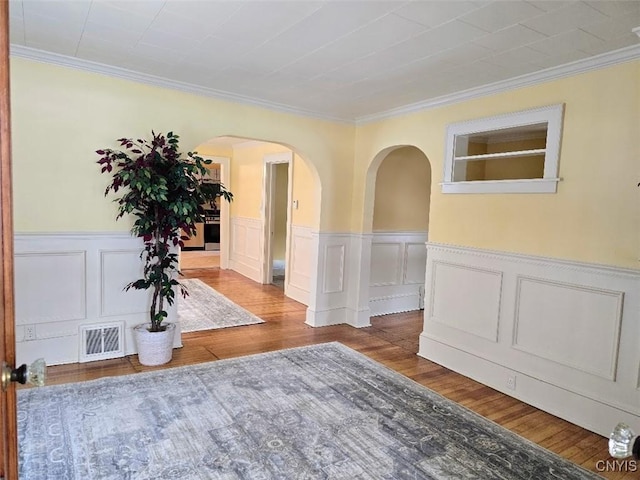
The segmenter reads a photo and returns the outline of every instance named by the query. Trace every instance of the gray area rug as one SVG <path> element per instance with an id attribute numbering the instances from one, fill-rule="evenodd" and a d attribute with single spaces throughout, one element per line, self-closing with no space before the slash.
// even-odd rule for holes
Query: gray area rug
<path id="1" fill-rule="evenodd" d="M 18 391 L 20 472 L 21 479 L 293 479 L 297 480 L 372 479 L 499 479 L 558 480 L 600 478 L 578 467 L 336 342 L 122 377 Z"/>
<path id="2" fill-rule="evenodd" d="M 196 279 L 183 279 L 179 281 L 186 286 L 189 292 L 189 296 L 185 298 L 178 294 L 178 319 L 183 333 L 197 331 L 261 323 L 264 321 L 236 304 L 200 280 Z"/>

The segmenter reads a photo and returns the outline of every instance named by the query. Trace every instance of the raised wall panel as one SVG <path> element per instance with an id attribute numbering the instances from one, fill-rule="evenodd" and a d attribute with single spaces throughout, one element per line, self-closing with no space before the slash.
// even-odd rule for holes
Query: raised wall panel
<path id="1" fill-rule="evenodd" d="M 258 226 L 254 225 L 246 225 L 246 234 L 245 255 L 249 258 L 256 261 L 260 261 L 261 249 L 261 238 L 262 234 L 261 230 Z"/>
<path id="2" fill-rule="evenodd" d="M 240 273 L 257 282 L 261 282 L 261 268 L 262 230 L 260 220 L 250 218 L 238 217 L 231 217 L 231 245 L 230 268 Z"/>
<path id="3" fill-rule="evenodd" d="M 371 264 L 370 286 L 397 285 L 402 281 L 401 276 L 404 261 L 402 247 L 402 243 L 373 243 L 371 247 L 371 255 L 373 260 Z"/>
<path id="4" fill-rule="evenodd" d="M 345 245 L 329 245 L 325 247 L 324 264 L 323 272 L 324 270 L 323 293 L 335 293 L 342 292 L 344 289 L 345 278 L 344 280 L 345 268 Z"/>
<path id="5" fill-rule="evenodd" d="M 496 342 L 498 333 L 502 277 L 500 272 L 447 263 L 434 262 L 433 267 L 432 301 L 430 315 L 431 320 L 456 329 Z"/>
<path id="6" fill-rule="evenodd" d="M 291 259 L 288 282 L 297 288 L 309 291 L 310 287 L 312 248 L 312 239 L 310 230 L 308 228 L 292 226 Z"/>
<path id="7" fill-rule="evenodd" d="M 618 351 L 623 293 L 520 276 L 517 281 L 514 347 L 523 351 L 611 380 L 615 380 L 616 366 Z"/>
<path id="8" fill-rule="evenodd" d="M 260 257 L 261 241 L 261 236 L 260 221 L 253 219 L 249 219 L 234 217 L 232 220 L 232 250 L 235 254 L 252 260 L 259 261 Z"/>
<path id="9" fill-rule="evenodd" d="M 420 243 L 409 243 L 405 244 L 405 254 L 403 282 L 405 284 L 418 284 L 423 285 L 425 281 L 425 273 L 427 254 L 427 250 L 424 241 Z"/>
<path id="10" fill-rule="evenodd" d="M 15 253 L 15 294 L 16 324 L 21 325 L 37 323 L 56 322 L 82 319 L 86 317 L 86 260 L 84 251 L 35 252 Z"/>
<path id="11" fill-rule="evenodd" d="M 148 312 L 150 307 L 150 291 L 132 289 L 125 291 L 126 284 L 143 277 L 143 268 L 139 250 L 126 250 L 122 251 L 100 251 L 101 275 L 101 287 L 100 316 L 128 315 Z"/>
<path id="12" fill-rule="evenodd" d="M 232 228 L 232 237 L 233 241 L 232 246 L 232 254 L 241 255 L 246 255 L 247 247 L 247 230 L 245 225 L 239 223 L 233 219 Z"/>

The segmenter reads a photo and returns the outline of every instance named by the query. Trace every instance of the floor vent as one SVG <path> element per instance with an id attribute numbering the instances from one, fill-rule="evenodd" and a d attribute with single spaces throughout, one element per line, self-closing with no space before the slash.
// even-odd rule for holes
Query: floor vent
<path id="1" fill-rule="evenodd" d="M 92 325 L 88 325 L 80 326 L 80 356 L 79 361 L 84 362 L 122 357 L 124 356 L 123 323 L 112 323 L 114 324 Z"/>

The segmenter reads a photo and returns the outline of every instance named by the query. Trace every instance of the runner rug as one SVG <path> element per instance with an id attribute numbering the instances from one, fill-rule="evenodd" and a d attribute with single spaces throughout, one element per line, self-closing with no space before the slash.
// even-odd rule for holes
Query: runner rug
<path id="1" fill-rule="evenodd" d="M 187 287 L 189 294 L 185 299 L 180 294 L 177 301 L 178 319 L 183 333 L 195 331 L 214 329 L 253 324 L 264 323 L 264 321 L 236 304 L 200 280 L 196 279 L 184 279 L 179 281 Z"/>
<path id="2" fill-rule="evenodd" d="M 496 480 L 591 479 L 599 477 L 539 447 L 339 343 L 329 343 L 189 366 L 85 382 L 18 391 L 19 465 L 21 479 L 291 479 L 295 480 L 320 479 L 469 479 Z"/>

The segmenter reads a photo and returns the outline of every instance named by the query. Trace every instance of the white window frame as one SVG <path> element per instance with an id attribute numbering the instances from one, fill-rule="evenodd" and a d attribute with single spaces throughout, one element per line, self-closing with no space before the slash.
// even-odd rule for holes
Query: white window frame
<path id="1" fill-rule="evenodd" d="M 538 108 L 451 124 L 447 127 L 447 133 L 445 150 L 444 179 L 441 185 L 443 193 L 556 193 L 557 189 L 559 166 L 560 149 L 564 108 L 564 103 Z M 455 151 L 456 136 L 479 134 L 485 133 L 489 135 L 494 131 L 509 128 L 540 124 L 547 123 L 547 131 L 544 164 L 543 178 L 525 179 L 491 180 L 457 181 L 454 179 Z"/>

